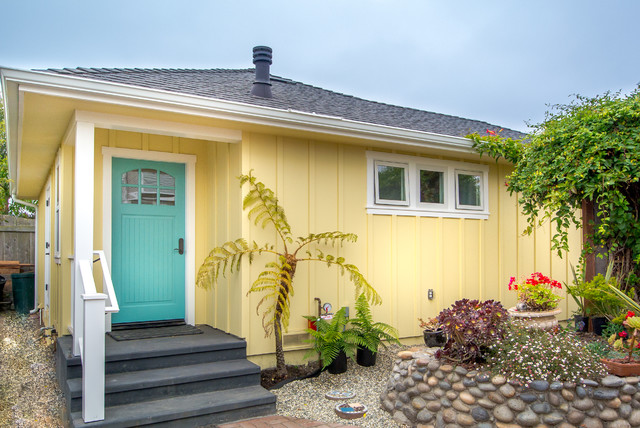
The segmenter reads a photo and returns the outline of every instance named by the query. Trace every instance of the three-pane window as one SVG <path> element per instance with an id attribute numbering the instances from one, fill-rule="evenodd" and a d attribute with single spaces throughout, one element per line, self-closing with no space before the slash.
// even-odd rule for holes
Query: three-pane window
<path id="1" fill-rule="evenodd" d="M 422 157 L 373 152 L 367 152 L 368 164 L 368 198 L 367 207 L 370 213 L 386 214 L 472 218 L 488 218 L 488 193 L 487 181 L 489 168 L 485 165 L 426 158 Z"/>

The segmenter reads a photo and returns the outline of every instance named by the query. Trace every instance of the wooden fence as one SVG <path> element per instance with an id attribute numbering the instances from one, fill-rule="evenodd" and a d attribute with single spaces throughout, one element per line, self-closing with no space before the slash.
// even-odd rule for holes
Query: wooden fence
<path id="1" fill-rule="evenodd" d="M 0 215 L 0 261 L 17 261 L 21 264 L 35 264 L 35 220 L 4 215 Z"/>

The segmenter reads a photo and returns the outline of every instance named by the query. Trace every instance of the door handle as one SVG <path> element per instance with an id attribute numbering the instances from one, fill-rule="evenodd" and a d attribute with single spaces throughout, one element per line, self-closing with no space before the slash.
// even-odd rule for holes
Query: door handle
<path id="1" fill-rule="evenodd" d="M 178 248 L 174 248 L 174 252 L 175 251 L 177 250 L 180 255 L 184 254 L 184 239 L 182 238 L 180 238 L 178 242 Z"/>

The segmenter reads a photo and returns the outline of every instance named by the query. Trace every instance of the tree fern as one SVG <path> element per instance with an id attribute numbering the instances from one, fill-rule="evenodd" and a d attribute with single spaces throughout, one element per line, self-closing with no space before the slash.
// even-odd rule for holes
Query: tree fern
<path id="1" fill-rule="evenodd" d="M 250 244 L 243 239 L 227 242 L 213 249 L 204 261 L 198 272 L 197 285 L 204 288 L 211 288 L 222 275 L 239 271 L 244 260 L 248 259 L 249 263 L 253 262 L 256 255 L 267 253 L 273 254 L 276 260 L 265 263 L 265 270 L 260 273 L 247 293 L 263 293 L 256 307 L 258 315 L 262 309 L 262 323 L 266 336 L 274 335 L 275 339 L 277 372 L 281 374 L 287 373 L 281 334 L 289 327 L 291 298 L 294 294 L 293 282 L 298 263 L 313 261 L 326 263 L 328 267 L 337 266 L 342 276 L 346 274 L 355 287 L 357 294 L 361 294 L 373 304 L 381 304 L 381 298 L 354 264 L 348 264 L 343 257 L 326 254 L 319 249 L 315 249 L 313 254 L 308 248 L 310 244 L 338 247 L 347 242 L 356 242 L 357 235 L 338 231 L 314 233 L 293 240 L 290 227 L 283 208 L 279 204 L 274 192 L 256 179 L 251 173 L 239 177 L 241 187 L 248 183 L 249 189 L 243 200 L 243 209 L 248 211 L 247 216 L 257 226 L 264 228 L 270 225 L 274 228 L 279 238 L 279 245 L 265 244 L 261 246 L 254 242 Z M 353 332 L 340 332 L 339 336 L 354 345 L 358 339 Z M 330 350 L 325 352 L 327 358 L 335 358 L 334 351 Z M 300 251 L 308 257 L 297 257 Z M 295 249 L 288 250 L 292 243 Z"/>

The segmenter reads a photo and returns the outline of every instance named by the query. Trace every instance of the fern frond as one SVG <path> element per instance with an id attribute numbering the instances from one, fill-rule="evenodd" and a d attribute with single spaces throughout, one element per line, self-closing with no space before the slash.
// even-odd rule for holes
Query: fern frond
<path id="1" fill-rule="evenodd" d="M 355 303 L 356 313 L 355 317 L 350 321 L 353 327 L 352 330 L 357 337 L 358 345 L 365 347 L 373 352 L 377 352 L 378 347 L 382 343 L 384 347 L 384 341 L 394 342 L 399 344 L 397 329 L 387 324 L 380 322 L 373 322 L 373 317 L 365 295 L 362 294 L 357 298 Z"/>
<path id="2" fill-rule="evenodd" d="M 251 264 L 255 255 L 267 250 L 266 246 L 262 247 L 258 246 L 255 241 L 249 244 L 243 239 L 238 239 L 235 241 L 228 241 L 221 246 L 213 249 L 205 259 L 199 269 L 196 280 L 196 284 L 200 287 L 208 289 L 215 285 L 220 275 L 225 275 L 227 270 L 231 273 L 237 272 L 240 269 L 242 261 L 246 256 Z"/>
<path id="3" fill-rule="evenodd" d="M 350 233 L 345 233 L 338 231 L 334 231 L 330 232 L 325 232 L 317 234 L 310 233 L 310 234 L 304 237 L 298 237 L 297 241 L 299 245 L 298 252 L 303 247 L 314 242 L 335 247 L 336 245 L 341 246 L 346 242 L 356 242 L 358 238 L 356 234 Z"/>
<path id="4" fill-rule="evenodd" d="M 265 228 L 268 224 L 272 224 L 278 233 L 285 242 L 291 242 L 291 228 L 288 222 L 283 208 L 278 204 L 278 200 L 273 191 L 267 187 L 261 182 L 257 181 L 256 177 L 252 175 L 252 170 L 246 175 L 241 175 L 239 178 L 241 186 L 249 182 L 249 190 L 243 200 L 243 210 L 249 210 L 248 215 L 249 219 L 253 220 L 255 225 Z"/>
<path id="5" fill-rule="evenodd" d="M 300 259 L 306 261 L 322 261 L 326 262 L 328 266 L 336 265 L 339 269 L 342 276 L 347 273 L 350 281 L 354 284 L 356 295 L 364 294 L 369 302 L 374 305 L 378 305 L 382 303 L 382 298 L 366 279 L 364 276 L 355 265 L 346 263 L 344 257 L 335 257 L 329 254 L 325 254 L 320 250 L 316 248 L 316 257 L 314 258 Z"/>
<path id="6" fill-rule="evenodd" d="M 286 257 L 280 256 L 277 262 L 270 262 L 265 265 L 265 270 L 259 274 L 258 278 L 253 283 L 247 294 L 258 292 L 266 292 L 259 302 L 256 309 L 259 313 L 260 308 L 263 307 L 263 326 L 267 335 L 273 334 L 273 324 L 279 319 L 284 331 L 288 330 L 290 315 L 290 300 L 293 294 L 291 271 L 292 267 L 287 261 Z"/>

